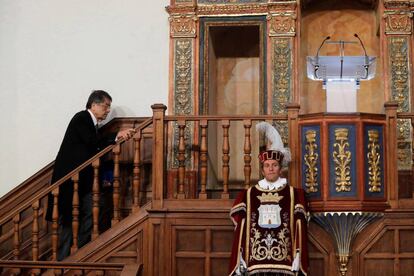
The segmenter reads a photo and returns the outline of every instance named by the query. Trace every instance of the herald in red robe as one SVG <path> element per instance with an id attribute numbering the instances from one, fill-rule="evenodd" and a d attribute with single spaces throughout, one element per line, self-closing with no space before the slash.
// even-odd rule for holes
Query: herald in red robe
<path id="1" fill-rule="evenodd" d="M 236 275 L 236 270 L 242 259 L 244 260 L 248 275 L 253 275 L 259 273 L 264 273 L 268 275 L 307 275 L 308 262 L 307 247 L 307 213 L 304 192 L 302 189 L 296 189 L 286 184 L 278 189 L 271 190 L 261 189 L 259 184 L 241 192 L 235 201 L 230 213 L 231 218 L 235 225 L 234 239 L 233 244 L 230 265 L 230 271 L 229 275 Z M 300 255 L 300 262 L 298 274 L 291 270 L 296 250 L 299 249 Z"/>

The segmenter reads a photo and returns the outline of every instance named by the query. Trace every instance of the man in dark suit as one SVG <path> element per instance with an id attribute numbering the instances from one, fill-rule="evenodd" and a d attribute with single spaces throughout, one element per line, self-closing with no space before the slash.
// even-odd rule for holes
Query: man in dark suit
<path id="1" fill-rule="evenodd" d="M 110 111 L 112 99 L 108 93 L 102 90 L 94 90 L 89 97 L 86 105 L 86 109 L 75 114 L 68 126 L 55 161 L 51 184 L 56 182 L 77 167 L 92 157 L 107 146 L 114 143 L 118 139 L 128 139 L 132 137 L 134 133 L 134 129 L 127 129 L 104 136 L 99 133 L 98 127 L 98 123 L 105 119 Z M 92 196 L 93 168 L 89 166 L 80 172 L 79 177 L 79 221 L 78 248 L 89 242 L 91 238 L 92 220 Z M 70 255 L 70 248 L 72 244 L 72 209 L 73 183 L 69 180 L 60 186 L 58 210 L 59 210 L 59 220 L 60 228 L 59 241 L 58 260 L 62 260 L 66 257 Z M 46 219 L 52 221 L 53 201 L 53 197 L 49 195 L 48 207 Z"/>

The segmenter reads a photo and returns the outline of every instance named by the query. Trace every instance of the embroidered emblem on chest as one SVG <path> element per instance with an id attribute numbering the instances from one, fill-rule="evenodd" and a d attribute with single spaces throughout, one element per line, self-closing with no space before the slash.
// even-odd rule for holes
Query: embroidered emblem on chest
<path id="1" fill-rule="evenodd" d="M 260 205 L 258 209 L 259 215 L 258 223 L 260 227 L 265 228 L 278 228 L 281 224 L 281 220 L 280 213 L 282 209 L 279 205 L 279 201 L 283 199 L 283 196 L 279 196 L 278 193 L 274 193 L 268 192 L 270 193 L 262 193 L 262 195 L 257 197 L 260 201 Z"/>

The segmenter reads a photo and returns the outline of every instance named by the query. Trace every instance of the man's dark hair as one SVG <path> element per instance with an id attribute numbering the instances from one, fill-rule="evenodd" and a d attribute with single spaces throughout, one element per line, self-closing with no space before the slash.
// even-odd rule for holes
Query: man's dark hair
<path id="1" fill-rule="evenodd" d="M 111 97 L 106 91 L 102 90 L 94 90 L 90 95 L 87 102 L 86 107 L 88 109 L 90 109 L 92 105 L 92 103 L 102 103 L 107 99 L 112 102 L 112 98 Z"/>

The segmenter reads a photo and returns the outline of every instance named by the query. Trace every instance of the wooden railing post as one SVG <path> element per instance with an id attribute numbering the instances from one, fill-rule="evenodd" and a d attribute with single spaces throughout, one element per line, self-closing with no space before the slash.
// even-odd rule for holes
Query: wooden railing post
<path id="1" fill-rule="evenodd" d="M 140 155 L 141 131 L 137 131 L 133 138 L 134 144 L 134 151 L 133 172 L 133 205 L 132 210 L 134 213 L 138 211 L 140 207 L 140 189 L 141 179 L 140 171 L 141 159 Z"/>
<path id="2" fill-rule="evenodd" d="M 247 119 L 249 120 L 244 120 L 243 123 L 245 131 L 244 148 L 244 179 L 245 189 L 247 189 L 250 187 L 251 173 L 251 139 L 250 135 L 252 123 L 252 119 Z"/>
<path id="3" fill-rule="evenodd" d="M 114 175 L 113 188 L 113 218 L 111 224 L 113 226 L 120 221 L 120 180 L 119 182 L 120 174 L 120 168 L 119 164 L 120 156 L 120 145 L 118 144 L 113 148 L 114 164 L 114 172 L 113 177 Z"/>
<path id="4" fill-rule="evenodd" d="M 164 159 L 164 121 L 166 106 L 162 104 L 155 104 L 150 107 L 153 109 L 153 135 L 152 168 L 152 208 L 157 209 L 163 208 L 164 181 L 165 160 Z"/>
<path id="5" fill-rule="evenodd" d="M 391 101 L 384 104 L 386 116 L 386 134 L 387 132 L 386 143 L 387 151 L 386 158 L 387 162 L 386 169 L 388 177 L 387 178 L 387 184 L 388 198 L 391 208 L 398 208 L 398 171 L 397 148 L 397 114 L 398 102 Z"/>
<path id="6" fill-rule="evenodd" d="M 71 249 L 71 253 L 73 253 L 77 251 L 78 247 L 78 242 L 79 222 L 79 203 L 80 205 L 79 198 L 79 173 L 74 174 L 72 177 L 73 184 L 74 186 L 72 204 L 72 233 L 73 243 Z"/>
<path id="7" fill-rule="evenodd" d="M 185 131 L 186 123 L 184 120 L 180 120 L 176 123 L 178 123 L 179 133 L 178 156 L 178 163 L 179 161 L 178 170 L 178 189 L 177 198 L 180 199 L 185 199 L 184 185 L 185 183 Z"/>
<path id="8" fill-rule="evenodd" d="M 15 260 L 19 260 L 20 252 L 20 214 L 16 214 L 13 219 L 14 229 L 14 234 L 13 243 L 14 247 L 13 254 Z"/>
<path id="9" fill-rule="evenodd" d="M 300 105 L 296 103 L 290 103 L 286 105 L 288 113 L 289 142 L 289 146 L 291 153 L 292 160 L 289 165 L 288 180 L 289 184 L 294 187 L 299 188 L 301 187 L 300 174 L 300 160 L 299 145 L 300 141 L 299 136 L 299 130 L 298 117 L 299 113 Z"/>
<path id="10" fill-rule="evenodd" d="M 59 187 L 55 188 L 52 193 L 53 197 L 53 201 L 52 222 L 52 232 L 51 236 L 52 240 L 52 261 L 57 261 L 58 243 L 59 236 L 58 235 L 58 229 L 59 227 L 58 222 L 59 214 L 58 205 Z"/>
<path id="11" fill-rule="evenodd" d="M 207 148 L 207 130 L 208 124 L 207 120 L 201 120 L 200 122 L 201 132 L 201 136 L 200 157 L 200 183 L 201 189 L 199 194 L 199 198 L 202 199 L 207 199 L 206 187 L 207 179 L 207 163 L 208 159 L 207 154 L 208 149 Z"/>
<path id="12" fill-rule="evenodd" d="M 222 152 L 223 153 L 222 160 L 223 164 L 222 165 L 223 187 L 223 191 L 221 195 L 222 200 L 223 199 L 229 199 L 228 185 L 229 181 L 229 177 L 230 169 L 229 165 L 230 157 L 229 152 L 230 154 L 229 133 L 230 121 L 228 120 L 222 120 L 223 135 L 223 139 Z"/>
<path id="13" fill-rule="evenodd" d="M 19 260 L 20 258 L 20 241 L 21 243 L 20 234 L 20 219 L 21 221 L 20 213 L 19 213 L 15 215 L 13 219 L 14 228 L 13 245 L 14 246 L 13 255 L 15 260 Z M 20 273 L 20 269 L 18 268 L 14 269 L 13 268 L 13 273 L 15 273 L 15 275 L 19 275 Z"/>
<path id="14" fill-rule="evenodd" d="M 92 197 L 92 217 L 93 225 L 91 239 L 94 240 L 99 236 L 99 203 L 100 199 L 99 178 L 99 173 L 100 159 L 98 158 L 92 162 L 93 172 L 93 176 Z"/>
<path id="15" fill-rule="evenodd" d="M 32 260 L 34 261 L 38 261 L 39 257 L 39 209 L 40 203 L 39 205 L 39 200 L 36 200 L 32 205 L 33 213 L 32 234 Z M 35 268 L 31 270 L 31 275 L 40 275 L 41 271 Z"/>

